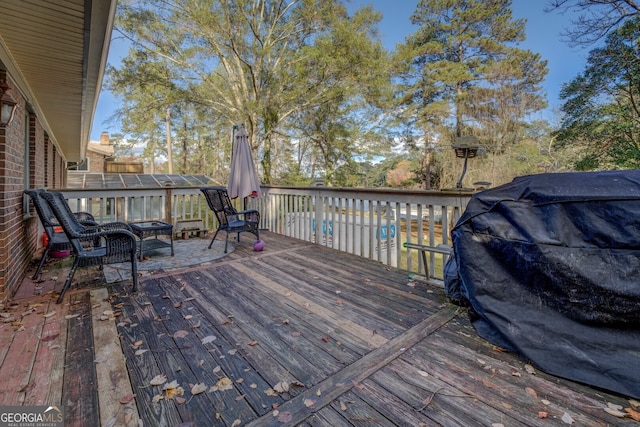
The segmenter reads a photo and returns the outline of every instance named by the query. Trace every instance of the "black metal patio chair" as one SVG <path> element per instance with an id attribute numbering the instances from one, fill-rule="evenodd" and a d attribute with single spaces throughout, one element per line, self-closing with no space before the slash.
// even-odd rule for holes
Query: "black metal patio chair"
<path id="1" fill-rule="evenodd" d="M 114 222 L 92 226 L 85 226 L 77 220 L 71 211 L 62 193 L 44 191 L 40 194 L 47 202 L 64 232 L 72 247 L 74 259 L 73 264 L 57 301 L 60 304 L 63 300 L 64 294 L 71 284 L 77 267 L 100 266 L 116 263 L 130 262 L 133 285 L 132 292 L 136 291 L 138 283 L 137 266 L 137 241 L 129 226 L 125 223 L 119 222 Z"/>
<path id="2" fill-rule="evenodd" d="M 34 280 L 38 279 L 42 269 L 50 253 L 68 251 L 72 250 L 71 245 L 62 229 L 49 205 L 40 195 L 45 189 L 36 189 L 34 190 L 26 190 L 25 193 L 30 197 L 45 231 L 47 238 L 47 242 L 42 257 L 32 278 Z M 72 213 L 81 224 L 87 226 L 94 226 L 98 225 L 92 214 L 85 212 L 76 212 Z"/>
<path id="3" fill-rule="evenodd" d="M 219 231 L 226 231 L 225 249 L 223 253 L 227 253 L 229 233 L 237 233 L 237 240 L 239 243 L 240 237 L 240 233 L 247 232 L 254 234 L 259 241 L 259 229 L 260 215 L 257 210 L 249 210 L 237 211 L 231 203 L 226 189 L 222 187 L 205 187 L 199 189 L 204 195 L 210 208 L 215 214 L 219 224 L 209 246 L 210 249 Z"/>

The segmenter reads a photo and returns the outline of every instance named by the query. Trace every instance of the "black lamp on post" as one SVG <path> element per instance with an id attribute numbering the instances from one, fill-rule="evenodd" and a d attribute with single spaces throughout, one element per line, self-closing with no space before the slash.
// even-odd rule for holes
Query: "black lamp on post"
<path id="1" fill-rule="evenodd" d="M 464 137 L 457 137 L 455 143 L 451 145 L 455 152 L 457 158 L 464 158 L 464 164 L 462 173 L 456 185 L 456 189 L 462 189 L 462 182 L 467 170 L 467 162 L 469 158 L 473 158 L 477 156 L 480 148 L 477 138 L 473 136 L 468 136 Z"/>
<path id="2" fill-rule="evenodd" d="M 6 71 L 0 71 L 0 128 L 4 128 L 10 124 L 14 117 L 17 105 L 17 102 L 7 93 L 10 88 L 7 82 Z"/>

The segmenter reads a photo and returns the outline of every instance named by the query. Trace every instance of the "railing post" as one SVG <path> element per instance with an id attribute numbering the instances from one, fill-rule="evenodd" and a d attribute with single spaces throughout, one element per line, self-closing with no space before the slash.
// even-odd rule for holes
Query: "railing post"
<path id="1" fill-rule="evenodd" d="M 172 184 L 168 182 L 165 185 L 165 205 L 164 207 L 165 211 L 165 215 L 164 222 L 169 224 L 173 224 L 172 205 Z"/>
<path id="2" fill-rule="evenodd" d="M 323 201 L 319 190 L 316 190 L 315 203 L 315 231 L 314 229 L 315 235 L 315 239 L 314 243 L 318 244 L 322 244 L 322 237 L 323 223 L 322 225 L 323 218 L 322 214 L 323 206 Z"/>
<path id="3" fill-rule="evenodd" d="M 125 201 L 126 197 L 117 197 L 114 199 L 114 203 L 116 212 L 116 221 L 125 222 L 127 221 L 126 208 Z"/>

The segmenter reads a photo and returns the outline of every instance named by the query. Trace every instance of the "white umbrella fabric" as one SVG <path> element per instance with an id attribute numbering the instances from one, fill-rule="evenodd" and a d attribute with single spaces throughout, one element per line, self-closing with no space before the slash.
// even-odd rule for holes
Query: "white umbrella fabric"
<path id="1" fill-rule="evenodd" d="M 235 146 L 233 150 L 231 164 L 228 188 L 229 197 L 233 199 L 239 197 L 243 198 L 252 197 L 261 197 L 261 190 L 249 143 L 249 138 L 244 125 L 242 125 L 235 136 Z"/>

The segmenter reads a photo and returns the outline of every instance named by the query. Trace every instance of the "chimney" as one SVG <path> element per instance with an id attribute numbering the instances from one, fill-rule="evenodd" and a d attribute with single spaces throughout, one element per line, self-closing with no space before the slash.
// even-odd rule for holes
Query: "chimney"
<path id="1" fill-rule="evenodd" d="M 108 132 L 102 132 L 100 138 L 100 145 L 106 145 L 106 146 L 110 145 L 109 135 Z"/>

